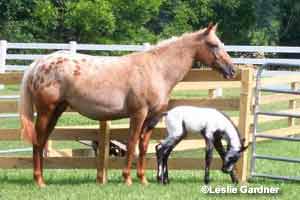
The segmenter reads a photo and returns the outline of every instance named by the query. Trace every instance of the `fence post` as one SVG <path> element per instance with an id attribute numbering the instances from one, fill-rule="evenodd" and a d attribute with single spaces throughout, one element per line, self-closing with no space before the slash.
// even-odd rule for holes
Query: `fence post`
<path id="1" fill-rule="evenodd" d="M 6 60 L 7 48 L 7 41 L 5 40 L 0 40 L 0 73 L 5 73 Z M 4 85 L 2 84 L 0 84 L 0 89 L 3 89 L 4 87 Z"/>
<path id="2" fill-rule="evenodd" d="M 222 88 L 216 88 L 214 89 L 209 89 L 208 92 L 208 97 L 212 99 L 214 99 L 212 98 L 222 97 L 223 93 L 223 92 Z"/>
<path id="3" fill-rule="evenodd" d="M 70 48 L 70 52 L 72 53 L 76 53 L 77 49 L 77 42 L 75 41 L 71 41 L 69 42 Z"/>
<path id="4" fill-rule="evenodd" d="M 109 155 L 110 135 L 110 121 L 100 121 L 100 129 L 98 135 L 98 149 L 96 158 L 97 176 L 97 182 L 101 184 L 105 184 L 107 181 L 107 174 L 109 159 Z"/>
<path id="5" fill-rule="evenodd" d="M 289 109 L 295 110 L 297 107 L 297 101 L 294 99 L 293 99 L 289 101 Z M 288 126 L 294 126 L 295 124 L 295 118 L 292 117 L 288 117 Z M 292 82 L 291 85 L 291 90 L 297 90 L 299 85 L 298 84 L 297 82 Z"/>
<path id="6" fill-rule="evenodd" d="M 241 138 L 245 138 L 245 145 L 248 145 L 250 136 L 251 114 L 252 97 L 253 83 L 253 69 L 249 68 L 246 68 L 241 70 L 241 81 L 240 102 L 239 127 L 240 135 L 241 133 Z M 247 178 L 248 166 L 248 149 L 246 149 L 243 153 L 240 159 L 237 164 L 237 174 L 240 182 L 246 182 Z"/>
<path id="7" fill-rule="evenodd" d="M 151 44 L 149 43 L 143 43 L 143 47 L 144 47 L 143 51 L 146 51 L 150 49 L 151 48 Z"/>

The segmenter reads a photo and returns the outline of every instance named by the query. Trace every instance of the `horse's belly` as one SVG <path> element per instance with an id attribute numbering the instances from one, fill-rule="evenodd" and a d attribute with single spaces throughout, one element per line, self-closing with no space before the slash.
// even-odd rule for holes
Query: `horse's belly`
<path id="1" fill-rule="evenodd" d="M 89 118 L 96 120 L 108 120 L 121 118 L 128 117 L 126 106 L 124 105 L 124 101 L 114 97 L 109 98 L 109 100 L 105 98 L 99 98 L 97 99 L 81 97 L 74 97 L 68 100 L 68 102 L 72 109 Z"/>

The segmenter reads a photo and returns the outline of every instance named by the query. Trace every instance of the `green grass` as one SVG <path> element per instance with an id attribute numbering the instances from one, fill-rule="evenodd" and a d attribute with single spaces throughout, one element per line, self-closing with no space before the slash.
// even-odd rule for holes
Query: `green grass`
<path id="1" fill-rule="evenodd" d="M 280 188 L 281 193 L 277 195 L 256 195 L 236 194 L 232 195 L 204 194 L 200 191 L 200 187 L 203 186 L 203 170 L 171 170 L 169 175 L 171 182 L 168 186 L 162 186 L 157 184 L 155 178 L 156 172 L 152 170 L 147 170 L 147 175 L 150 185 L 146 187 L 140 185 L 133 170 L 134 183 L 132 187 L 128 187 L 123 184 L 120 170 L 110 170 L 108 175 L 109 181 L 107 185 L 97 185 L 95 182 L 96 170 L 45 170 L 44 174 L 48 187 L 41 189 L 37 188 L 33 183 L 32 178 L 32 170 L 9 169 L 11 170 L 0 170 L 0 200 L 51 199 L 140 199 L 227 199 L 250 199 L 254 198 L 261 199 L 298 199 L 299 183 L 288 181 L 288 182 L 257 178 L 249 180 L 249 186 L 271 186 Z M 273 141 L 262 142 L 257 145 L 257 152 L 266 155 L 274 155 L 292 157 L 299 157 L 300 144 L 296 143 Z M 272 162 L 263 160 L 257 162 L 257 168 L 259 172 L 271 173 L 283 175 L 295 175 L 300 176 L 300 167 L 296 164 L 290 164 L 278 162 Z M 95 125 L 99 122 L 84 118 L 76 114 L 65 114 L 59 121 L 58 126 L 87 125 Z M 231 184 L 229 177 L 218 170 L 211 171 L 212 186 L 215 187 L 219 185 L 225 186 Z M 172 93 L 172 97 L 178 98 L 201 97 L 207 96 L 207 91 L 187 91 Z M 203 149 L 172 153 L 171 157 L 195 157 L 204 158 L 204 153 Z M 21 141 L 0 141 L 0 150 L 4 149 L 28 147 L 30 146 Z M 266 123 L 258 127 L 262 130 L 285 127 L 288 125 L 285 119 L 275 122 Z M 19 127 L 19 123 L 18 119 L 0 119 L 0 128 L 14 128 Z M 54 142 L 54 148 L 80 148 L 84 146 L 75 142 L 69 142 Z M 264 110 L 274 110 L 287 109 L 288 103 L 281 103 L 279 104 L 269 104 L 261 108 Z M 15 95 L 18 91 L 18 86 L 11 86 L 4 90 L 0 91 L 0 95 Z M 224 90 L 224 97 L 235 97 L 239 95 L 239 90 Z M 231 116 L 238 116 L 238 111 L 226 112 Z M 127 123 L 129 120 L 120 120 L 112 123 Z M 214 156 L 218 156 L 215 151 Z"/>

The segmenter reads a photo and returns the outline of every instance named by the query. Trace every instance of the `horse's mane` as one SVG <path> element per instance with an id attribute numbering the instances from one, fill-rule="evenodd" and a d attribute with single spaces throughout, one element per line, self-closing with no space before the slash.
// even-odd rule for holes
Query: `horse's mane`
<path id="1" fill-rule="evenodd" d="M 181 40 L 183 40 L 187 38 L 191 38 L 189 37 L 194 36 L 197 34 L 200 34 L 204 32 L 206 30 L 205 28 L 194 32 L 185 33 L 180 36 L 173 36 L 170 38 L 158 41 L 155 45 L 151 46 L 150 50 L 151 49 L 156 49 L 162 47 L 164 47 L 170 45 L 174 43 L 176 43 Z"/>

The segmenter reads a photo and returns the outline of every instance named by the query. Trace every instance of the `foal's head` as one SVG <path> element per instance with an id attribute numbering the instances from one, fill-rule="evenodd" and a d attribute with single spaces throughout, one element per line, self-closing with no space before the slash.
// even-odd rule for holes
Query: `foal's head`
<path id="1" fill-rule="evenodd" d="M 196 55 L 196 60 L 209 66 L 221 72 L 226 79 L 232 78 L 236 75 L 236 70 L 231 60 L 231 58 L 225 50 L 224 45 L 220 40 L 215 33 L 216 33 L 217 25 L 218 24 L 214 25 L 210 23 L 206 29 L 202 31 L 199 32 L 199 35 L 197 40 Z"/>
<path id="2" fill-rule="evenodd" d="M 229 148 L 226 153 L 223 164 L 222 170 L 224 173 L 228 173 L 232 171 L 236 162 L 238 161 L 241 156 L 243 151 L 247 149 L 248 146 L 244 146 L 245 139 L 244 141 L 244 138 L 241 142 L 241 146 L 239 150 L 231 149 Z"/>

